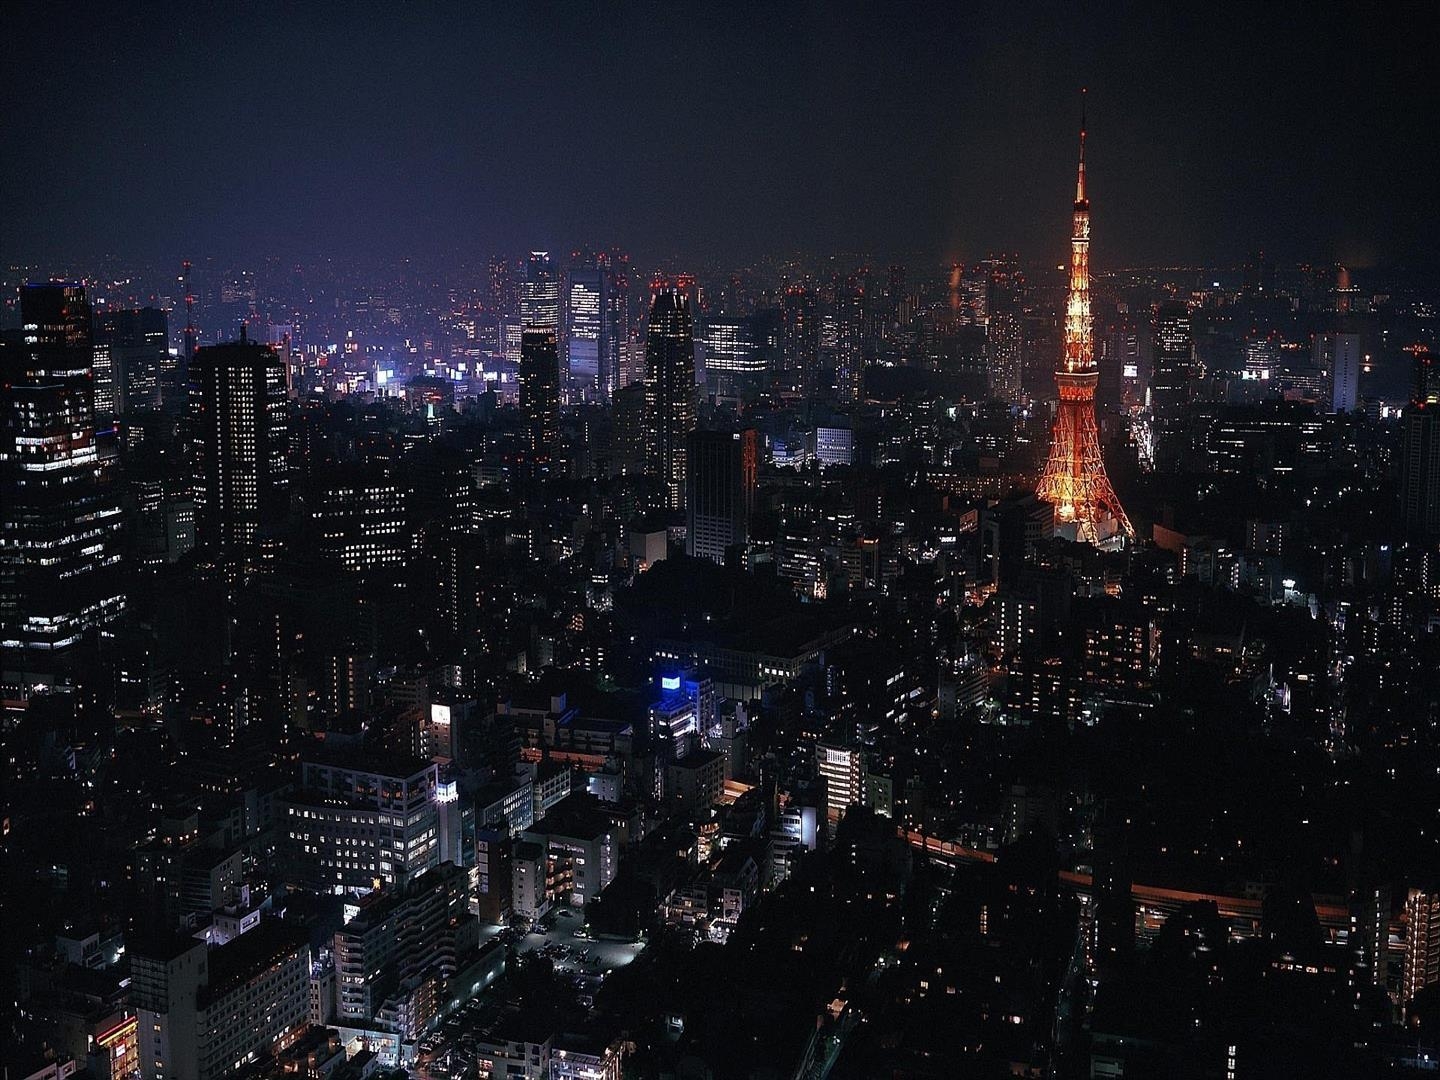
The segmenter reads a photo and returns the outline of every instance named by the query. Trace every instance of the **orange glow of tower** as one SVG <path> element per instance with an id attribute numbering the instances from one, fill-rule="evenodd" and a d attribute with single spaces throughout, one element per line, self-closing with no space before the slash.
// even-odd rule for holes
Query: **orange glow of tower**
<path id="1" fill-rule="evenodd" d="M 1036 490 L 1037 496 L 1054 506 L 1057 532 L 1096 546 L 1114 546 L 1134 537 L 1134 530 L 1106 474 L 1093 407 L 1099 372 L 1095 361 L 1090 299 L 1089 251 L 1090 231 L 1085 165 L 1086 130 L 1082 110 L 1076 197 L 1074 205 L 1069 289 L 1066 309 L 1063 359 L 1055 374 L 1059 400 L 1048 459 Z"/>

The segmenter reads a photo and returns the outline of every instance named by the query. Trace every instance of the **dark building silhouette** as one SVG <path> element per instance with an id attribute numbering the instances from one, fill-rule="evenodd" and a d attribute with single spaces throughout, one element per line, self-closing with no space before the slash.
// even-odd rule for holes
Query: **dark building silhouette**
<path id="1" fill-rule="evenodd" d="M 553 330 L 527 328 L 523 333 L 519 373 L 521 410 L 525 418 L 527 431 L 527 449 L 531 462 L 538 467 L 546 465 L 555 457 L 559 428 L 560 375 L 556 336 Z"/>
<path id="2" fill-rule="evenodd" d="M 198 349 L 190 366 L 190 417 L 198 544 L 216 559 L 226 562 L 243 562 L 252 551 L 261 528 L 284 519 L 288 508 L 287 431 L 287 394 L 284 363 L 273 349 L 243 339 L 237 342 Z"/>
<path id="3" fill-rule="evenodd" d="M 646 341 L 645 431 L 649 471 L 661 479 L 665 488 L 667 506 L 673 509 L 683 508 L 686 479 L 686 437 L 696 426 L 693 326 L 690 300 L 681 289 L 665 287 L 657 290 L 652 303 Z"/>
<path id="4" fill-rule="evenodd" d="M 73 284 L 27 284 L 21 291 L 22 331 L 0 351 L 0 644 L 6 683 L 29 685 L 64 671 L 65 655 L 90 628 L 113 621 L 125 605 L 117 574 L 121 510 L 96 439 L 93 394 L 91 311 L 82 286 Z"/>
<path id="5" fill-rule="evenodd" d="M 1402 417 L 1401 482 L 1402 516 L 1407 533 L 1417 536 L 1434 536 L 1440 533 L 1440 361 L 1432 352 L 1421 352 L 1415 358 L 1415 384 L 1411 400 Z"/>
<path id="6" fill-rule="evenodd" d="M 794 378 L 798 378 L 801 389 L 807 394 L 814 393 L 818 379 L 819 359 L 819 318 L 814 294 L 801 285 L 787 288 L 782 309 L 781 356 L 784 369 Z"/>
<path id="7" fill-rule="evenodd" d="M 746 542 L 755 488 L 758 459 L 758 435 L 753 429 L 737 433 L 718 431 L 693 431 L 687 438 L 686 516 L 687 522 L 686 547 L 688 555 L 723 564 L 728 548 Z"/>
<path id="8" fill-rule="evenodd" d="M 1190 399 L 1193 362 L 1193 346 L 1189 312 L 1185 305 L 1179 302 L 1162 304 L 1156 312 L 1154 324 L 1154 359 L 1151 402 L 1154 421 L 1154 444 L 1157 463 L 1171 464 L 1181 453 Z"/>
<path id="9" fill-rule="evenodd" d="M 316 554 L 327 562 L 357 574 L 388 571 L 403 565 L 406 554 L 406 491 L 402 484 L 377 465 L 357 465 L 333 469 L 311 480 L 304 495 L 309 529 L 309 540 Z"/>
<path id="10" fill-rule="evenodd" d="M 644 382 L 635 382 L 616 391 L 613 397 L 613 421 L 611 433 L 611 469 L 613 473 L 623 475 L 644 474 L 647 460 L 645 429 L 645 405 L 646 391 Z"/>

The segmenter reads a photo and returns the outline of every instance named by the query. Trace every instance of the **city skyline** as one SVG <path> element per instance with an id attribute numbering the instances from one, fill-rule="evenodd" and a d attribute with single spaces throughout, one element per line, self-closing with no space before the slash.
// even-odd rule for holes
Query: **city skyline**
<path id="1" fill-rule="evenodd" d="M 10 6 L 0 38 L 0 257 L 0 1073 L 8 1080 L 1034 1080 L 1433 1077 L 1440 1047 L 1440 277 L 1431 59 L 1440 23 L 1417 8 L 821 5 L 264 5 Z"/>

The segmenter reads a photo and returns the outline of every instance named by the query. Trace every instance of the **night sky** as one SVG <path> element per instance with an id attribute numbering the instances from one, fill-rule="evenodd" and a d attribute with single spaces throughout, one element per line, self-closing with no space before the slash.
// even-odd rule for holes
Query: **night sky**
<path id="1" fill-rule="evenodd" d="M 1373 14 L 1371 5 L 878 4 L 858 12 L 841 6 L 438 4 L 95 6 L 3 5 L 0 258 L 9 261 L 106 254 L 161 261 L 210 255 L 475 257 L 533 247 L 619 244 L 641 257 L 712 262 L 794 252 L 922 252 L 965 259 L 1003 248 L 1037 260 L 1064 257 L 1081 85 L 1090 86 L 1091 174 L 1097 264 L 1110 266 L 1237 261 L 1259 246 L 1281 260 L 1336 259 L 1355 265 L 1427 263 L 1440 248 L 1440 20 L 1429 3 Z"/>

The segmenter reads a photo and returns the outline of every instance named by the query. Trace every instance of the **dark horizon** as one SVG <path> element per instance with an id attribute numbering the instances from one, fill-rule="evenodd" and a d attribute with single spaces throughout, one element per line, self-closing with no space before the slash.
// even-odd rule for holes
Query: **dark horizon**
<path id="1" fill-rule="evenodd" d="M 1258 246 L 1277 262 L 1336 261 L 1356 267 L 1417 264 L 1440 244 L 1440 223 L 1431 206 L 1440 151 L 1429 132 L 1440 96 L 1426 63 L 1440 32 L 1403 10 L 1382 19 L 1323 18 L 1310 7 L 1194 12 L 1045 4 L 976 10 L 791 8 L 680 12 L 658 5 L 597 12 L 550 5 L 517 11 L 360 5 L 344 14 L 176 8 L 57 21 L 40 5 L 16 4 L 8 12 L 1 83 L 10 102 L 0 193 L 12 210 L 0 224 L 0 256 L 10 263 L 111 254 L 167 265 L 181 257 L 472 257 L 526 249 L 618 244 L 648 262 L 744 261 L 790 252 L 913 251 L 969 261 L 999 250 L 1044 263 L 1063 259 L 1082 85 L 1089 88 L 1090 171 L 1098 267 L 1239 263 Z"/>

